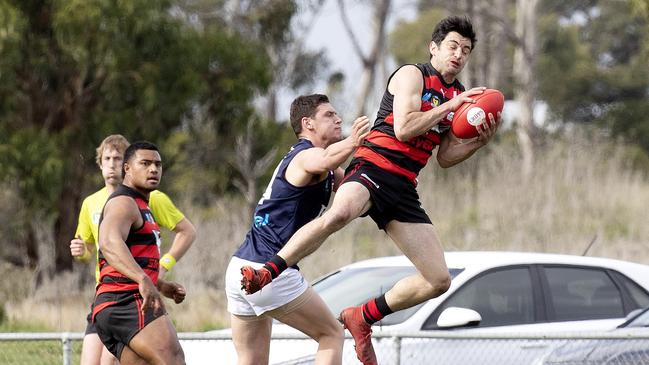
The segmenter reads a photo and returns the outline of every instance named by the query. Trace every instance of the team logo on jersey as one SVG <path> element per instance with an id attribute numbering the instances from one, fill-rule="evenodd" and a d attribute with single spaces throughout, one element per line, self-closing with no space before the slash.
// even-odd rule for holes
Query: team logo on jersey
<path id="1" fill-rule="evenodd" d="M 152 230 L 153 235 L 155 236 L 157 248 L 158 248 L 158 254 L 162 253 L 161 252 L 161 236 L 160 231 L 156 230 Z"/>
<path id="2" fill-rule="evenodd" d="M 145 211 L 144 216 L 147 222 L 155 223 L 155 220 L 153 216 L 150 212 L 146 212 Z"/>
<path id="3" fill-rule="evenodd" d="M 430 100 L 432 96 L 432 93 L 428 92 L 424 94 L 423 94 L 421 98 L 422 101 L 425 102 Z"/>
<path id="4" fill-rule="evenodd" d="M 441 100 L 440 100 L 439 96 L 435 95 L 436 96 L 433 96 L 432 100 L 432 104 L 436 107 L 440 105 L 441 104 Z"/>
<path id="5" fill-rule="evenodd" d="M 269 214 L 265 214 L 265 216 L 263 217 L 259 216 L 255 216 L 254 219 L 254 226 L 257 228 L 264 226 L 266 226 L 269 222 Z"/>
<path id="6" fill-rule="evenodd" d="M 454 112 L 451 112 L 447 114 L 446 119 L 450 122 L 452 122 L 454 116 Z"/>

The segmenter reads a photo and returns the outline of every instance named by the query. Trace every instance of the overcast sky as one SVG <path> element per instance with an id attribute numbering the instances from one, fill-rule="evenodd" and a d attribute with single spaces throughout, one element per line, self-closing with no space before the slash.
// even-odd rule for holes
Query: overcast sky
<path id="1" fill-rule="evenodd" d="M 331 72 L 338 70 L 345 74 L 345 89 L 343 97 L 338 99 L 334 105 L 348 124 L 356 117 L 349 115 L 354 107 L 354 101 L 358 91 L 356 87 L 361 68 L 360 61 L 354 51 L 350 40 L 343 26 L 337 0 L 326 0 L 322 10 L 315 20 L 305 40 L 307 48 L 313 50 L 325 49 L 331 62 L 330 67 Z M 367 54 L 372 39 L 371 31 L 371 10 L 369 6 L 370 1 L 346 1 L 346 11 L 357 38 Z M 399 20 L 414 18 L 416 0 L 393 0 L 390 16 L 388 20 L 388 34 Z M 278 111 L 280 120 L 286 120 L 290 103 L 296 95 L 292 94 L 282 95 Z M 374 118 L 385 81 L 378 78 L 379 90 L 374 93 L 375 105 L 371 105 L 368 112 L 370 119 Z M 325 92 L 325 86 L 324 80 L 311 91 L 316 92 Z M 389 67 L 394 69 L 394 63 L 390 63 Z M 388 73 L 393 71 L 389 68 Z"/>

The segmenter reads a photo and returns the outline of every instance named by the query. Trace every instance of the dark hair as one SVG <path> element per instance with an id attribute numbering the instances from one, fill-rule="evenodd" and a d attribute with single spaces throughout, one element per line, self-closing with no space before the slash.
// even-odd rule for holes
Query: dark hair
<path id="1" fill-rule="evenodd" d="M 439 46 L 446 37 L 449 32 L 457 32 L 462 36 L 471 40 L 471 50 L 473 50 L 477 42 L 477 38 L 470 19 L 466 16 L 461 17 L 457 16 L 448 16 L 440 21 L 435 27 L 432 34 L 431 39 L 433 41 Z"/>
<path id="2" fill-rule="evenodd" d="M 135 154 L 139 150 L 151 150 L 159 152 L 158 147 L 154 144 L 150 142 L 146 141 L 136 141 L 128 146 L 128 147 L 124 153 L 123 163 L 127 163 Z M 125 176 L 125 171 L 122 165 L 122 178 L 126 177 Z"/>
<path id="3" fill-rule="evenodd" d="M 290 109 L 290 119 L 291 125 L 296 135 L 299 135 L 302 131 L 302 126 L 301 121 L 303 117 L 308 117 L 313 118 L 315 115 L 317 107 L 322 104 L 329 103 L 329 100 L 327 96 L 322 94 L 314 94 L 310 95 L 303 95 L 296 98 L 292 103 Z"/>

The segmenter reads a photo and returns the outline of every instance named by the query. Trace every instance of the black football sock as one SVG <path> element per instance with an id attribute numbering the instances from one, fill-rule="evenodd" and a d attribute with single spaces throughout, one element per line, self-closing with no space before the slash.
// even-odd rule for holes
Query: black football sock
<path id="1" fill-rule="evenodd" d="M 388 306 L 385 298 L 385 294 L 382 295 L 363 304 L 361 308 L 363 316 L 366 322 L 370 325 L 382 319 L 393 312 Z"/>
<path id="2" fill-rule="evenodd" d="M 287 268 L 287 264 L 285 260 L 281 257 L 277 255 L 275 255 L 271 260 L 267 262 L 264 266 L 271 274 L 272 279 L 274 279 L 278 276 Z"/>

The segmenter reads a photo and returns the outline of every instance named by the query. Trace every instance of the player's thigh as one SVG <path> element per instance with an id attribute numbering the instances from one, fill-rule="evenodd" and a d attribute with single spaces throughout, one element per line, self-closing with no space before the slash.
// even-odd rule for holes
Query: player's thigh
<path id="1" fill-rule="evenodd" d="M 121 362 L 119 362 L 119 365 L 150 365 L 151 363 L 141 357 L 131 349 L 127 346 L 125 346 L 121 354 Z"/>
<path id="2" fill-rule="evenodd" d="M 171 359 L 182 357 L 182 349 L 177 337 L 176 331 L 168 316 L 164 315 L 157 318 L 148 324 L 133 337 L 128 344 L 128 347 L 145 360 L 150 361 L 160 359 L 165 359 L 174 363 Z"/>
<path id="3" fill-rule="evenodd" d="M 118 365 L 120 364 L 116 357 L 104 346 L 102 346 L 101 356 L 100 365 Z"/>
<path id="4" fill-rule="evenodd" d="M 294 301 L 285 305 L 288 309 L 284 311 L 280 308 L 270 313 L 278 320 L 288 325 L 301 331 L 317 341 L 323 336 L 332 337 L 338 337 L 342 343 L 344 333 L 341 325 L 336 319 L 322 299 L 311 287 L 305 292 L 303 301 L 300 296 Z M 300 302 L 292 303 L 296 301 Z"/>
<path id="5" fill-rule="evenodd" d="M 360 183 L 355 181 L 349 181 L 341 185 L 336 192 L 330 209 L 324 214 L 336 214 L 346 216 L 347 220 L 351 220 L 367 212 L 371 206 L 370 191 Z"/>
<path id="6" fill-rule="evenodd" d="M 427 281 L 432 282 L 448 278 L 448 269 L 445 260 L 442 246 L 435 229 L 432 224 L 422 223 L 405 223 L 392 220 L 386 225 L 386 232 L 399 248 L 410 260 Z"/>
<path id="7" fill-rule="evenodd" d="M 80 365 L 99 365 L 102 353 L 104 346 L 99 337 L 96 333 L 85 334 L 83 341 L 81 357 Z"/>
<path id="8" fill-rule="evenodd" d="M 245 356 L 254 355 L 267 359 L 270 349 L 270 344 L 272 329 L 272 318 L 267 316 L 243 316 L 231 314 L 231 320 L 232 336 L 235 347 L 238 353 Z"/>

